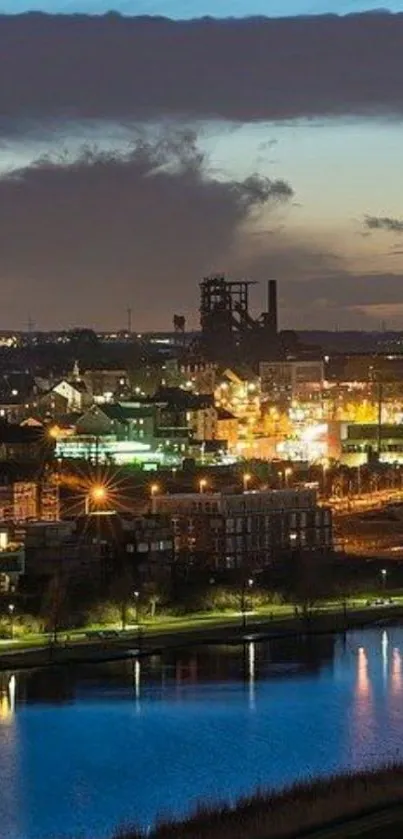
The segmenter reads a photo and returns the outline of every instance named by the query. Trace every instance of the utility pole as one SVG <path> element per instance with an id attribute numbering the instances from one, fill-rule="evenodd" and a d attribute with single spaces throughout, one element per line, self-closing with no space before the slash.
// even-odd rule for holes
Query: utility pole
<path id="1" fill-rule="evenodd" d="M 132 311 L 131 307 L 128 307 L 127 310 L 127 320 L 128 334 L 131 335 L 132 333 Z"/>
<path id="2" fill-rule="evenodd" d="M 95 465 L 98 471 L 99 461 L 99 452 L 100 440 L 99 435 L 96 435 L 95 440 Z"/>

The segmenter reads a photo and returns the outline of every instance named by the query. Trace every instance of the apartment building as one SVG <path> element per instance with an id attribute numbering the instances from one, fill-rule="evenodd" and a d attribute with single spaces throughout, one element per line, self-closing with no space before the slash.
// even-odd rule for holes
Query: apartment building
<path id="1" fill-rule="evenodd" d="M 154 498 L 154 512 L 170 515 L 174 534 L 174 551 L 176 560 L 194 564 L 199 562 L 212 568 L 223 569 L 236 569 L 244 565 L 258 569 L 281 561 L 295 552 L 329 552 L 333 545 L 331 509 L 318 506 L 315 490 L 309 489 L 256 491 L 237 493 L 210 493 L 161 495 Z"/>

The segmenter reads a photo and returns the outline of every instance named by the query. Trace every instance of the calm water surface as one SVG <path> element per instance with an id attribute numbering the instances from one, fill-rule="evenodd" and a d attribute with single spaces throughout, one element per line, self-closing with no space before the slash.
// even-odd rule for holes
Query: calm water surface
<path id="1" fill-rule="evenodd" d="M 279 786 L 312 775 L 323 775 L 339 769 L 372 765 L 403 756 L 403 627 L 350 632 L 346 637 L 250 644 L 242 648 L 225 647 L 205 648 L 157 657 L 141 664 L 129 662 L 29 674 L 0 674 L 0 835 L 12 839 L 62 839 L 69 837 L 105 839 L 119 823 L 135 822 L 149 826 L 159 814 L 184 813 L 201 799 L 234 798 L 261 785 Z"/>

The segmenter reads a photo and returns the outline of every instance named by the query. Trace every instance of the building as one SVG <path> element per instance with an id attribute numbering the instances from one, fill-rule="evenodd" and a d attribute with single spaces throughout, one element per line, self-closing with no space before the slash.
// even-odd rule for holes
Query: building
<path id="1" fill-rule="evenodd" d="M 123 402 L 101 405 L 94 405 L 77 419 L 75 432 L 79 435 L 91 435 L 95 436 L 114 435 L 117 440 L 126 440 L 150 443 L 154 440 L 155 432 L 155 411 L 154 406 L 135 401 L 137 402 Z"/>
<path id="2" fill-rule="evenodd" d="M 320 400 L 324 385 L 324 364 L 322 360 L 285 360 L 281 361 L 260 362 L 259 368 L 262 395 L 274 403 L 285 404 L 295 400 L 305 402 L 305 401 Z"/>
<path id="3" fill-rule="evenodd" d="M 186 385 L 194 390 L 197 394 L 211 394 L 215 392 L 217 371 L 216 365 L 210 362 L 203 361 L 199 358 L 193 358 L 188 357 L 178 364 L 178 370 Z"/>
<path id="4" fill-rule="evenodd" d="M 326 378 L 332 382 L 353 384 L 358 383 L 368 384 L 380 381 L 384 383 L 401 384 L 403 377 L 403 356 L 401 352 L 387 353 L 376 352 L 368 353 L 342 353 L 338 352 L 326 357 Z"/>
<path id="5" fill-rule="evenodd" d="M 8 528 L 1 526 L 0 529 L 0 593 L 6 594 L 15 590 L 18 586 L 20 578 L 25 572 L 25 551 L 23 543 L 19 540 L 12 537 Z"/>
<path id="6" fill-rule="evenodd" d="M 76 532 L 76 523 L 72 521 L 54 522 L 42 522 L 35 521 L 27 523 L 25 530 L 25 547 L 26 563 L 25 568 L 28 578 L 39 577 L 51 577 L 61 573 L 68 574 L 79 571 L 83 573 L 92 571 L 92 553 L 87 550 L 81 553 L 79 541 Z"/>
<path id="7" fill-rule="evenodd" d="M 117 464 L 136 464 L 146 469 L 152 469 L 159 465 L 179 466 L 186 456 L 197 456 L 197 450 L 202 451 L 205 443 L 215 443 L 217 427 L 217 413 L 212 395 L 196 395 L 177 388 L 162 388 L 153 396 L 130 402 L 121 402 L 93 406 L 76 419 L 74 434 L 57 434 L 56 453 L 58 458 L 87 459 L 99 462 L 113 462 Z"/>
<path id="8" fill-rule="evenodd" d="M 333 544 L 331 509 L 318 506 L 315 490 L 310 489 L 272 490 L 234 494 L 226 493 L 213 493 L 158 495 L 153 500 L 153 510 L 158 513 L 171 516 L 174 533 L 175 560 L 186 565 L 199 563 L 212 569 L 228 570 L 244 567 L 256 570 L 272 565 L 297 552 L 323 553 L 331 551 Z"/>
<path id="9" fill-rule="evenodd" d="M 134 565 L 144 580 L 155 581 L 170 575 L 174 556 L 174 543 L 172 525 L 169 516 L 149 514 L 144 516 L 132 517 L 122 517 L 122 539 L 127 556 L 132 560 Z"/>
<path id="10" fill-rule="evenodd" d="M 0 487 L 0 522 L 11 524 L 21 524 L 30 521 L 58 521 L 60 517 L 60 498 L 58 485 L 45 480 L 41 482 L 29 481 L 19 481 Z"/>
<path id="11" fill-rule="evenodd" d="M 89 391 L 85 382 L 81 376 L 77 361 L 70 377 L 61 379 L 51 389 L 51 393 L 55 393 L 64 398 L 67 402 L 67 411 L 81 412 L 92 403 L 92 395 Z"/>
<path id="12" fill-rule="evenodd" d="M 384 424 L 380 425 L 376 423 L 369 424 L 347 423 L 340 423 L 341 437 L 341 452 L 340 461 L 348 466 L 357 467 L 378 458 L 383 463 L 397 464 L 403 464 L 403 426 L 399 424 Z"/>
<path id="13" fill-rule="evenodd" d="M 120 515 L 113 512 L 93 513 L 73 521 L 65 521 L 56 523 L 36 522 L 27 525 L 25 538 L 26 554 L 26 572 L 29 577 L 50 577 L 58 574 L 67 577 L 85 577 L 90 575 L 95 581 L 106 577 L 113 578 L 115 565 L 125 559 L 136 573 L 146 580 L 154 580 L 170 573 L 173 554 L 173 540 L 171 523 L 168 517 L 152 515 L 140 516 Z"/>
<path id="14" fill-rule="evenodd" d="M 252 317 L 249 302 L 250 290 L 254 283 L 246 280 L 231 280 L 219 275 L 204 278 L 200 285 L 200 317 L 201 335 L 200 342 L 203 355 L 212 362 L 232 361 L 237 358 L 248 359 L 253 365 L 263 358 L 271 358 L 277 349 L 277 286 L 275 280 L 270 280 L 267 285 L 268 297 L 267 311 L 263 312 L 258 319 Z"/>
<path id="15" fill-rule="evenodd" d="M 155 435 L 161 439 L 174 438 L 186 444 L 189 440 L 204 441 L 215 439 L 216 423 L 216 412 L 214 404 L 214 398 L 212 394 L 194 394 L 180 388 L 160 388 L 153 397 L 148 398 L 148 403 L 156 406 L 156 426 Z"/>
<path id="16" fill-rule="evenodd" d="M 127 369 L 120 368 L 110 369 L 96 369 L 86 370 L 82 376 L 82 380 L 86 387 L 88 392 L 97 403 L 103 403 L 121 399 L 127 397 L 130 391 L 130 384 Z"/>
<path id="17" fill-rule="evenodd" d="M 229 450 L 232 450 L 237 445 L 239 436 L 238 419 L 229 411 L 223 408 L 217 408 L 216 431 L 216 439 L 225 442 Z"/>
<path id="18" fill-rule="evenodd" d="M 21 426 L 14 424 L 2 423 L 0 426 L 0 461 L 7 462 L 38 462 L 43 461 L 47 454 L 49 454 L 50 441 L 46 439 L 42 426 Z"/>
<path id="19" fill-rule="evenodd" d="M 16 482 L 12 485 L 13 503 L 13 522 L 18 523 L 30 521 L 58 521 L 60 518 L 60 501 L 59 488 L 56 484 L 45 481 L 43 482 Z"/>

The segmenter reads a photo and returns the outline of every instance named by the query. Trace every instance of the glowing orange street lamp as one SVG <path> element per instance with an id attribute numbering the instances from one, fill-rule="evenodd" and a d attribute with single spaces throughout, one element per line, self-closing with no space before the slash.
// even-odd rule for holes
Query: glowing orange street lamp
<path id="1" fill-rule="evenodd" d="M 91 502 L 96 506 L 106 500 L 108 494 L 107 489 L 104 485 L 100 484 L 94 484 L 90 489 L 85 499 L 85 511 L 86 515 L 89 515 Z"/>
<path id="2" fill-rule="evenodd" d="M 204 478 L 203 478 L 199 480 L 199 490 L 201 494 L 202 494 L 207 487 L 208 483 L 206 479 Z"/>
<path id="3" fill-rule="evenodd" d="M 249 484 L 252 478 L 251 474 L 249 473 L 244 473 L 243 476 L 243 487 L 244 491 L 247 491 L 248 487 Z"/>
<path id="4" fill-rule="evenodd" d="M 157 483 L 153 483 L 150 487 L 151 505 L 151 509 L 152 513 L 156 512 L 155 504 L 154 502 L 156 497 L 160 490 L 160 488 L 158 484 Z"/>

